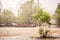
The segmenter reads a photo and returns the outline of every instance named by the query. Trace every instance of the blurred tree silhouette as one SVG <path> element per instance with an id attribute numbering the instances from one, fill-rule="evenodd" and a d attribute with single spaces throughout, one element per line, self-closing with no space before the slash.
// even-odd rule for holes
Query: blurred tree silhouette
<path id="1" fill-rule="evenodd" d="M 59 26 L 60 24 L 60 3 L 58 3 L 58 5 L 54 15 L 55 15 L 56 22 Z"/>
<path id="2" fill-rule="evenodd" d="M 35 4 L 33 0 L 29 1 L 27 1 L 23 4 L 22 5 L 19 9 L 21 10 L 18 11 L 19 19 L 18 17 L 19 23 L 33 23 L 34 21 L 34 19 L 31 15 L 37 12 L 38 5 L 36 3 Z"/>
<path id="3" fill-rule="evenodd" d="M 6 24 L 11 23 L 15 22 L 15 17 L 13 13 L 12 14 L 11 10 L 6 9 L 2 12 L 4 13 L 0 16 L 0 23 L 8 23 Z"/>

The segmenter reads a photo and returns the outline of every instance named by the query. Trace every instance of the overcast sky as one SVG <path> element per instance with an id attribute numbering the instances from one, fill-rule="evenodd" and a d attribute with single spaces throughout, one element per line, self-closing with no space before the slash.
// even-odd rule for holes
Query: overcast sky
<path id="1" fill-rule="evenodd" d="M 9 9 L 13 11 L 14 13 L 18 13 L 17 12 L 19 5 L 20 4 L 21 4 L 27 1 L 28 0 L 0 0 L 2 1 L 2 5 L 3 9 Z M 40 6 L 45 10 L 51 13 L 53 13 L 55 10 L 57 6 L 57 3 L 60 3 L 60 0 L 40 0 Z M 36 2 L 37 4 L 37 0 L 33 0 Z"/>

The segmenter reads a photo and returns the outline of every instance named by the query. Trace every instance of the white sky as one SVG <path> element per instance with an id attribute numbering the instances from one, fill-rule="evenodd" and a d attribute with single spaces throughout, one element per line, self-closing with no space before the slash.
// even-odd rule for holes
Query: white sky
<path id="1" fill-rule="evenodd" d="M 6 8 L 11 10 L 16 14 L 18 10 L 19 4 L 21 4 L 25 2 L 26 1 L 28 0 L 0 0 L 2 1 L 3 9 L 7 9 Z M 57 6 L 57 3 L 60 3 L 60 0 L 40 0 L 40 6 L 45 10 L 51 13 L 53 13 L 55 10 Z M 36 2 L 37 4 L 37 0 L 33 0 Z"/>

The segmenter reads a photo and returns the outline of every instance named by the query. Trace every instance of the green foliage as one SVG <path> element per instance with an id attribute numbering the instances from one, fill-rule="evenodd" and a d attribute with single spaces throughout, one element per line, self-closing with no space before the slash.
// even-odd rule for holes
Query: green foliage
<path id="1" fill-rule="evenodd" d="M 42 35 L 44 30 L 41 28 L 39 30 L 39 34 L 41 34 Z"/>
<path id="2" fill-rule="evenodd" d="M 51 30 L 47 29 L 40 28 L 39 31 L 40 36 L 45 37 L 49 36 L 50 31 Z"/>
<path id="3" fill-rule="evenodd" d="M 35 19 L 39 22 L 39 25 L 41 25 L 46 22 L 48 24 L 50 24 L 49 20 L 50 22 L 50 14 L 46 12 L 41 9 L 38 9 L 37 13 L 33 15 Z"/>

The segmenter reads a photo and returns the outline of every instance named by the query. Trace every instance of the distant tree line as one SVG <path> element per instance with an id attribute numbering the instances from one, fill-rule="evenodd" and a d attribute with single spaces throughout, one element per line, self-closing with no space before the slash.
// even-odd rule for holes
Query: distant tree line
<path id="1" fill-rule="evenodd" d="M 13 23 L 20 24 L 18 25 L 23 24 L 33 24 L 37 21 L 33 19 L 35 18 L 32 17 L 32 14 L 35 14 L 37 11 L 38 6 L 35 2 L 34 4 L 34 1 L 26 1 L 26 2 L 22 4 L 20 8 L 18 10 L 18 14 L 17 12 L 18 16 L 15 16 L 12 11 L 8 9 L 4 9 L 1 16 L 0 17 L 0 24 L 4 24 L 2 25 L 6 24 L 7 26 L 12 24 Z"/>
<path id="2" fill-rule="evenodd" d="M 13 23 L 13 25 L 17 25 L 18 23 L 18 25 L 23 24 L 23 25 L 28 24 L 29 25 L 30 23 L 30 25 L 34 24 L 38 24 L 37 21 L 32 15 L 37 13 L 38 9 L 40 8 L 38 4 L 37 4 L 32 0 L 31 1 L 27 1 L 20 6 L 22 7 L 19 7 L 18 11 L 17 15 L 18 13 L 18 16 L 15 16 L 12 11 L 8 9 L 4 9 L 0 16 L 0 27 L 2 23 L 2 25 L 6 24 L 7 26 L 10 25 L 10 27 Z M 59 3 L 55 13 L 56 14 L 55 18 L 56 16 L 56 20 L 60 25 L 60 13 L 59 15 L 60 11 L 60 3 Z M 45 12 L 44 10 L 43 13 L 46 13 L 47 14 L 46 10 Z M 38 12 L 42 12 L 41 10 Z M 40 24 L 42 22 L 41 20 Z M 42 17 L 44 17 L 43 15 Z M 42 9 L 42 8 L 41 7 L 41 9 Z M 44 18 L 44 20 L 45 20 L 45 19 Z"/>

